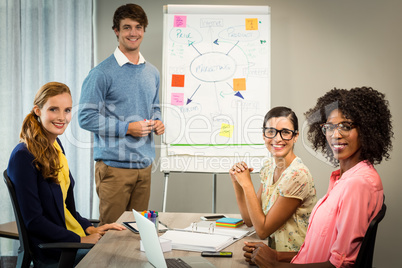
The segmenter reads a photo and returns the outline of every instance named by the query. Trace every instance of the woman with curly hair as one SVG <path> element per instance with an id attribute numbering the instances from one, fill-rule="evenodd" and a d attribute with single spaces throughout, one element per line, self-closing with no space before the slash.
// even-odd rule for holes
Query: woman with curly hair
<path id="1" fill-rule="evenodd" d="M 57 263 L 60 256 L 60 251 L 40 249 L 38 245 L 42 243 L 55 242 L 69 242 L 96 243 L 108 229 L 122 230 L 127 228 L 116 223 L 95 227 L 76 211 L 73 193 L 74 180 L 70 172 L 64 150 L 57 136 L 64 133 L 71 119 L 72 101 L 70 90 L 64 83 L 51 82 L 42 86 L 36 94 L 31 112 L 25 117 L 20 134 L 20 141 L 11 154 L 7 170 L 7 174 L 13 183 L 24 223 L 29 235 L 30 241 L 33 245 L 34 267 L 57 267 Z M 87 250 L 82 250 L 77 251 L 76 264 L 86 254 Z"/>
<path id="2" fill-rule="evenodd" d="M 389 105 L 383 94 L 369 87 L 347 89 L 333 89 L 317 100 L 316 106 L 305 113 L 309 125 L 308 138 L 312 143 L 315 150 L 320 150 L 330 162 L 340 168 L 331 174 L 328 190 L 325 196 L 318 201 L 312 213 L 305 241 L 297 254 L 276 251 L 263 244 L 248 243 L 244 246 L 246 261 L 253 262 L 262 267 L 292 267 L 296 264 L 305 264 L 299 267 L 353 267 L 359 251 L 363 238 L 370 223 L 380 210 L 384 200 L 383 188 L 381 180 L 373 165 L 389 158 L 389 152 L 392 148 L 392 141 L 393 135 Z"/>

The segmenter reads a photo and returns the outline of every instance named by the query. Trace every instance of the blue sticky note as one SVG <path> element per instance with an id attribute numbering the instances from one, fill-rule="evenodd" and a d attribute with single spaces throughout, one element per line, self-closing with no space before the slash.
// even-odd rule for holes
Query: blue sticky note
<path id="1" fill-rule="evenodd" d="M 243 221 L 241 220 L 243 219 L 232 218 L 222 218 L 218 220 L 215 222 L 220 223 L 232 224 L 236 224 Z"/>

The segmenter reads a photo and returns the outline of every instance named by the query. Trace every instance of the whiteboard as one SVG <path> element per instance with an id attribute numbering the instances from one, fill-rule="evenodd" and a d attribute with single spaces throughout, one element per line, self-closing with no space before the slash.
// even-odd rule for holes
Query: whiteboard
<path id="1" fill-rule="evenodd" d="M 233 163 L 242 160 L 255 162 L 254 168 L 259 169 L 268 153 L 263 141 L 262 134 L 263 119 L 270 106 L 270 8 L 265 6 L 165 5 L 164 10 L 162 92 L 162 115 L 165 126 L 165 133 L 162 137 L 160 167 L 162 172 L 178 171 L 225 173 Z"/>

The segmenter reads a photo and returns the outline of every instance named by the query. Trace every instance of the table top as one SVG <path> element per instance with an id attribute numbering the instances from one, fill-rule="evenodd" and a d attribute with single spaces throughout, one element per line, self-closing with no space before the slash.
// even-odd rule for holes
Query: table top
<path id="1" fill-rule="evenodd" d="M 120 231 L 110 230 L 100 240 L 89 252 L 77 266 L 77 268 L 90 267 L 152 267 L 147 260 L 145 252 L 140 252 L 140 235 L 136 234 L 129 230 Z M 233 258 L 219 258 L 213 257 L 207 259 L 217 267 L 249 267 L 248 263 L 244 262 L 243 251 L 244 241 L 261 241 L 255 233 L 236 242 L 223 250 L 233 252 Z M 163 213 L 159 213 L 159 220 L 171 228 L 186 228 L 193 222 L 200 221 L 200 217 L 207 214 L 195 213 Z M 200 252 L 185 251 L 179 250 L 171 250 L 173 251 L 164 253 L 165 258 L 181 257 L 186 256 L 200 256 Z M 119 223 L 135 220 L 132 212 L 126 210 L 117 221 Z M 224 214 L 229 217 L 240 218 L 239 214 Z"/>
<path id="2" fill-rule="evenodd" d="M 0 224 L 0 237 L 2 237 L 14 239 L 18 240 L 19 238 L 17 225 L 15 221 L 11 222 Z"/>

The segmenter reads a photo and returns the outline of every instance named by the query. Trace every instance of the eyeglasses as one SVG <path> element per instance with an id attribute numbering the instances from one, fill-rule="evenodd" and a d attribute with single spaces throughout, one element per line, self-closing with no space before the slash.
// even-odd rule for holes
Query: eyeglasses
<path id="1" fill-rule="evenodd" d="M 273 128 L 268 127 L 263 127 L 263 133 L 266 138 L 270 138 L 271 139 L 273 138 L 279 133 L 282 139 L 287 141 L 292 139 L 297 133 L 297 131 L 290 130 L 285 128 L 281 130 L 280 130 Z"/>
<path id="2" fill-rule="evenodd" d="M 327 135 L 332 136 L 334 133 L 335 129 L 337 129 L 339 133 L 340 134 L 344 137 L 348 137 L 350 135 L 350 131 L 357 126 L 352 122 L 342 122 L 337 124 L 325 123 L 321 124 L 321 129 L 324 135 Z"/>

